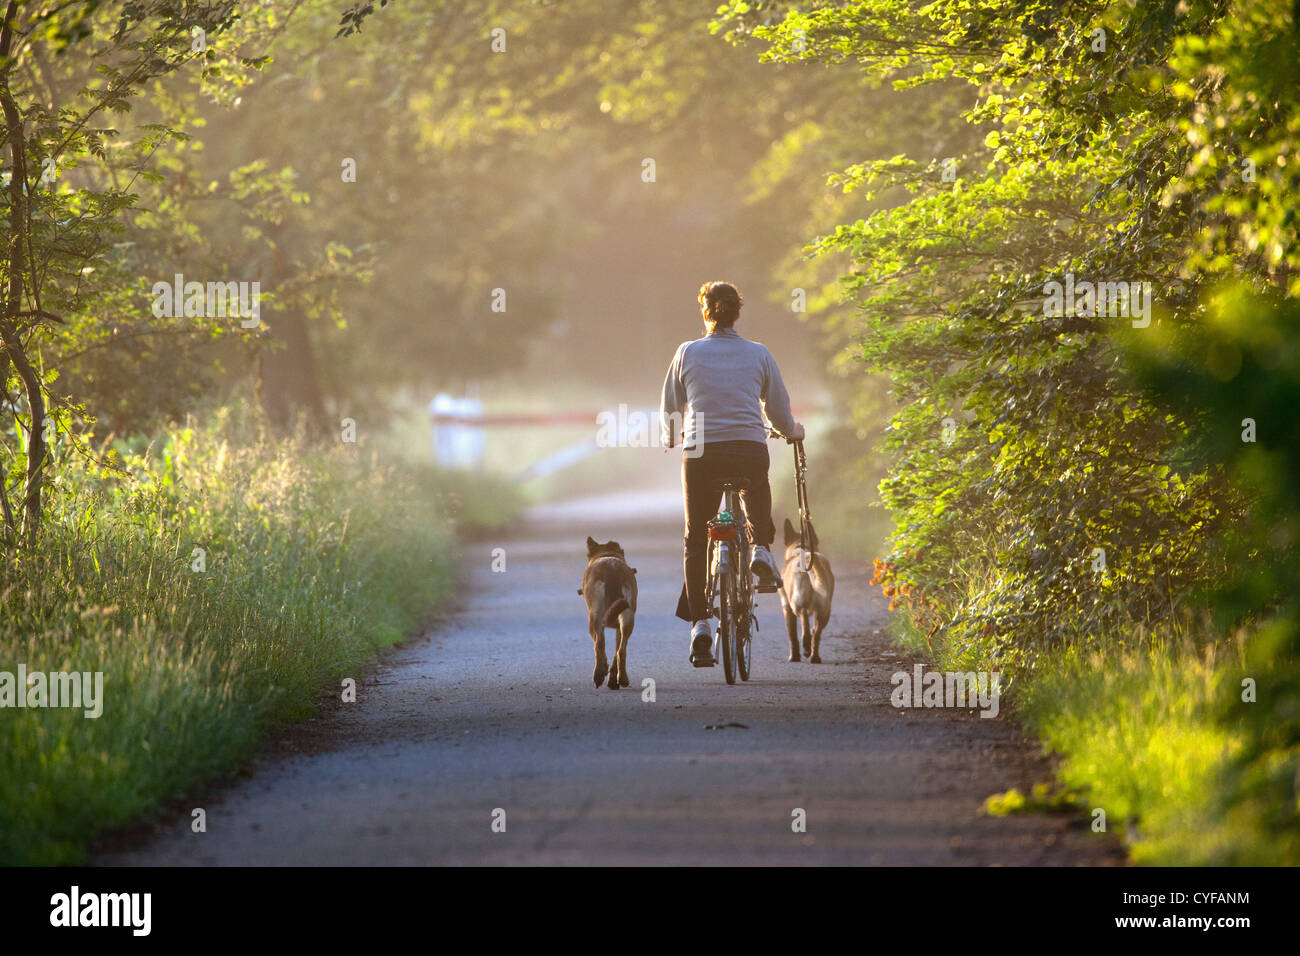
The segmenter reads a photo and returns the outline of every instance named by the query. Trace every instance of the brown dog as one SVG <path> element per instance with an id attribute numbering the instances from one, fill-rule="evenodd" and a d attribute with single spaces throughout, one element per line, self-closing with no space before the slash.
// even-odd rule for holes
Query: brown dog
<path id="1" fill-rule="evenodd" d="M 782 575 L 780 599 L 790 645 L 789 662 L 801 661 L 798 630 L 802 629 L 802 653 L 812 663 L 820 663 L 820 643 L 822 634 L 830 616 L 834 587 L 834 578 L 828 560 L 818 550 L 818 540 L 809 522 L 809 551 L 802 548 L 798 531 L 787 517 L 784 522 L 785 560 Z"/>
<path id="2" fill-rule="evenodd" d="M 599 687 L 608 672 L 608 688 L 615 689 L 628 686 L 627 663 L 627 644 L 633 629 L 637 598 L 636 569 L 627 565 L 623 550 L 616 540 L 601 544 L 587 537 L 588 563 L 579 592 L 586 600 L 590 633 L 595 647 L 594 685 Z M 618 633 L 612 668 L 607 663 L 604 632 L 607 627 L 615 627 Z"/>

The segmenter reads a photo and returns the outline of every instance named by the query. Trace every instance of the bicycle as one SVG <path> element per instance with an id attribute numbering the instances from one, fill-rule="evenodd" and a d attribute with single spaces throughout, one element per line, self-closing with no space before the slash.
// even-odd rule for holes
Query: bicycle
<path id="1" fill-rule="evenodd" d="M 753 555 L 753 546 L 740 492 L 750 488 L 748 479 L 736 477 L 720 480 L 721 507 L 717 515 L 708 522 L 709 546 L 706 585 L 706 605 L 718 622 L 715 638 L 715 659 L 722 658 L 724 678 L 727 684 L 734 684 L 738 672 L 742 682 L 750 679 L 752 664 L 752 636 L 758 625 L 755 613 L 758 593 L 776 593 L 780 585 L 761 586 L 756 584 L 750 568 Z M 772 429 L 768 429 L 768 437 L 785 437 Z"/>
<path id="2" fill-rule="evenodd" d="M 757 586 L 750 568 L 753 555 L 747 520 L 740 493 L 750 488 L 750 480 L 735 476 L 718 482 L 722 506 L 716 516 L 708 522 L 708 547 L 705 603 L 710 615 L 720 621 L 714 636 L 714 661 L 721 655 L 726 684 L 733 685 L 738 672 L 742 681 L 749 681 L 752 665 L 752 632 L 759 628 L 754 612 L 757 605 L 756 593 L 777 593 L 780 584 Z M 669 430 L 665 444 L 666 450 L 676 446 L 675 430 Z M 767 438 L 784 438 L 790 444 L 795 442 L 768 426 Z"/>
<path id="3" fill-rule="evenodd" d="M 749 481 L 740 477 L 721 481 L 722 506 L 717 515 L 708 522 L 709 546 L 706 585 L 706 604 L 718 621 L 715 643 L 722 661 L 726 684 L 734 684 L 738 671 L 742 682 L 750 678 L 752 631 L 758 626 L 753 614 L 756 603 L 753 576 L 749 569 L 753 549 L 746 528 L 747 522 L 739 492 L 749 488 Z"/>

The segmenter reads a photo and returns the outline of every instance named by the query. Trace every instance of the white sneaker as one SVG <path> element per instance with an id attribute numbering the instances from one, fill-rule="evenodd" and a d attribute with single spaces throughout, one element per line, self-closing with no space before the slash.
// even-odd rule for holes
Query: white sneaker
<path id="1" fill-rule="evenodd" d="M 759 579 L 760 586 L 777 586 L 780 581 L 780 572 L 771 553 L 766 546 L 758 545 L 754 549 L 750 569 Z"/>
<path id="2" fill-rule="evenodd" d="M 690 662 L 698 667 L 713 666 L 712 647 L 712 634 L 708 619 L 694 622 L 691 633 L 691 645 Z"/>

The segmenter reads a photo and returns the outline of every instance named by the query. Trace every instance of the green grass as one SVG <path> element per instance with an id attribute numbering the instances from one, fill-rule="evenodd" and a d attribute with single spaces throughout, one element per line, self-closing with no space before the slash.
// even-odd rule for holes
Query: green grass
<path id="1" fill-rule="evenodd" d="M 72 462 L 60 465 L 41 546 L 10 563 L 1 576 L 0 669 L 103 671 L 105 712 L 96 720 L 66 708 L 0 710 L 0 863 L 59 864 L 81 861 L 94 834 L 135 820 L 165 800 L 235 766 L 259 745 L 273 725 L 312 714 L 322 693 L 337 693 L 343 677 L 356 677 L 377 652 L 409 632 L 444 596 L 453 577 L 456 534 L 467 524 L 490 526 L 509 520 L 515 501 L 481 476 L 456 476 L 375 456 L 350 445 L 324 451 L 259 437 L 238 442 L 250 429 L 223 414 L 206 430 L 178 429 L 148 447 L 120 445 L 129 481 Z M 206 571 L 192 569 L 195 547 L 206 551 Z"/>
<path id="2" fill-rule="evenodd" d="M 1105 810 L 1108 832 L 1122 837 L 1134 862 L 1159 865 L 1290 864 L 1300 863 L 1289 850 L 1282 850 L 1259 814 L 1224 811 L 1235 800 L 1223 777 L 1231 758 L 1240 753 L 1246 736 L 1244 725 L 1223 718 L 1242 691 L 1236 682 L 1242 663 L 1241 642 L 1214 634 L 1205 620 L 1147 633 L 1080 635 L 1068 645 L 1047 645 L 1013 652 L 991 635 L 961 633 L 928 641 L 907 610 L 893 615 L 890 626 L 896 642 L 912 652 L 930 656 L 939 668 L 956 670 L 1003 669 L 1007 711 L 1059 758 L 1058 780 L 1029 797 L 1015 792 L 992 796 L 986 805 L 990 812 L 1010 812 L 1059 804 L 1063 797 L 1090 815 L 1098 808 Z M 969 606 L 998 584 L 975 560 L 954 606 Z"/>
<path id="3" fill-rule="evenodd" d="M 1240 748 L 1240 735 L 1213 718 L 1214 707 L 1222 694 L 1235 692 L 1225 679 L 1230 670 L 1211 648 L 1199 649 L 1189 643 L 1174 645 L 1153 641 L 1137 647 L 1100 650 L 1065 649 L 1040 660 L 1034 674 L 1021 684 L 1017 705 L 1027 727 L 1042 738 L 1047 748 L 1061 756 L 1059 780 L 1068 789 L 1081 792 L 1087 809 L 1104 808 L 1109 828 L 1124 835 L 1135 863 L 1187 865 L 1214 862 L 1222 842 L 1249 839 L 1261 844 L 1266 834 L 1227 833 L 1215 806 L 1216 784 L 1226 759 Z"/>

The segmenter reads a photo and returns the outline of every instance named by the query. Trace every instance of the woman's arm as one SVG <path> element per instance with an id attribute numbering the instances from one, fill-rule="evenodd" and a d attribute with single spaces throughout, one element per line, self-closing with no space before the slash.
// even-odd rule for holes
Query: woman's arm
<path id="1" fill-rule="evenodd" d="M 661 421 L 661 442 L 666 449 L 674 447 L 674 428 L 683 425 L 687 398 L 685 386 L 681 376 L 681 362 L 685 344 L 678 349 L 669 365 L 663 386 L 660 409 Z"/>
<path id="2" fill-rule="evenodd" d="M 802 440 L 804 433 L 802 425 L 795 420 L 792 413 L 789 396 L 778 366 L 770 351 L 763 347 L 763 387 L 762 398 L 764 413 L 773 426 L 785 437 L 794 440 Z"/>

